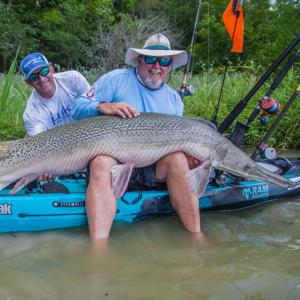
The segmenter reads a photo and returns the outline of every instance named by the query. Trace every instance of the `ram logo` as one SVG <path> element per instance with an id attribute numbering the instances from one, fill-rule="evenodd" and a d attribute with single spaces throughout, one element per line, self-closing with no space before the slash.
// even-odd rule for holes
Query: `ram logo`
<path id="1" fill-rule="evenodd" d="M 269 193 L 268 189 L 268 185 L 266 184 L 267 185 L 252 186 L 254 187 L 244 188 L 243 191 L 243 195 L 244 199 L 250 200 L 255 199 L 263 198 L 268 197 Z"/>

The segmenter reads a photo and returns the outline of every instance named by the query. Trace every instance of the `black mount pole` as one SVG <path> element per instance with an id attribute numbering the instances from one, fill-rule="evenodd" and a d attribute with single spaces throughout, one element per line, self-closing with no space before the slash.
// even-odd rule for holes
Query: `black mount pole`
<path id="1" fill-rule="evenodd" d="M 300 33 L 298 33 L 296 37 L 280 55 L 276 60 L 271 66 L 263 75 L 249 92 L 234 108 L 225 119 L 219 127 L 218 130 L 220 133 L 224 133 L 234 121 L 246 106 L 248 102 L 253 96 L 261 86 L 269 77 L 292 50 L 298 43 L 300 40 Z"/>
<path id="2" fill-rule="evenodd" d="M 234 144 L 238 146 L 244 143 L 244 137 L 250 127 L 249 125 L 253 122 L 261 111 L 262 109 L 260 105 L 255 107 L 255 108 L 248 119 L 246 125 L 241 122 L 237 121 L 234 129 L 230 137 L 230 139 Z M 300 54 L 300 47 L 296 52 L 296 53 L 291 56 L 290 56 L 288 60 L 280 71 L 276 78 L 273 81 L 269 89 L 265 94 L 264 98 L 258 101 L 260 102 L 265 98 L 269 98 L 274 91 L 279 85 L 284 78 L 287 73 L 298 58 L 299 58 Z"/>

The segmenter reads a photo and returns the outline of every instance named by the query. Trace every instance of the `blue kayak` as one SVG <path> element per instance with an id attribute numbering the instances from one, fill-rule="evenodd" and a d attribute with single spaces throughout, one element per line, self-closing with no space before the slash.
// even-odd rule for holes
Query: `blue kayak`
<path id="1" fill-rule="evenodd" d="M 9 195 L 10 186 L 0 192 L 0 232 L 18 232 L 25 231 L 29 232 L 81 226 L 87 224 L 85 204 L 85 195 L 88 179 L 80 174 L 76 174 L 70 177 L 62 177 L 53 182 L 42 184 L 29 185 L 14 195 Z M 281 199 L 287 196 L 296 195 L 300 193 L 300 159 L 294 159 L 286 163 L 282 175 L 296 183 L 294 188 L 285 188 L 264 182 L 241 180 L 227 174 L 223 175 L 222 183 L 213 182 L 208 184 L 205 193 L 199 200 L 200 210 L 232 210 L 245 208 L 273 200 Z M 156 190 L 145 190 L 135 187 L 129 187 L 129 189 L 122 197 L 117 200 L 117 210 L 115 221 L 134 222 L 158 215 L 175 213 L 170 203 L 167 190 L 163 187 Z"/>

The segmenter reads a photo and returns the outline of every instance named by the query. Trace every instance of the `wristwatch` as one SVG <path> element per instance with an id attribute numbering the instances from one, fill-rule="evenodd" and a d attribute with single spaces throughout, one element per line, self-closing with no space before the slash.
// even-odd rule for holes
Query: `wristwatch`
<path id="1" fill-rule="evenodd" d="M 96 106 L 96 110 L 98 114 L 98 115 L 102 115 L 103 113 L 101 110 L 101 105 L 104 103 L 106 103 L 106 101 L 100 101 L 97 107 Z"/>

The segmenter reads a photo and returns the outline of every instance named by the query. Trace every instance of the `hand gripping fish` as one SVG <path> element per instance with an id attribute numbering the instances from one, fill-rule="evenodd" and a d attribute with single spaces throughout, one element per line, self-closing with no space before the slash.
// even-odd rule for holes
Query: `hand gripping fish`
<path id="1" fill-rule="evenodd" d="M 13 194 L 42 174 L 63 175 L 71 174 L 82 170 L 87 167 L 90 161 L 98 155 L 108 155 L 118 160 L 119 165 L 112 167 L 112 180 L 115 197 L 120 197 L 126 190 L 133 167 L 142 167 L 150 165 L 166 155 L 170 153 L 181 151 L 196 158 L 202 162 L 197 168 L 189 171 L 188 178 L 191 190 L 199 196 L 204 192 L 209 176 L 211 167 L 242 177 L 271 183 L 286 187 L 293 187 L 294 183 L 283 177 L 273 173 L 252 161 L 247 155 L 216 131 L 210 123 L 191 118 L 152 113 L 142 113 L 140 116 L 126 120 L 116 116 L 102 116 L 89 118 L 64 126 L 57 127 L 29 138 L 0 143 L 0 190 L 12 183 L 18 181 L 9 194 Z"/>

